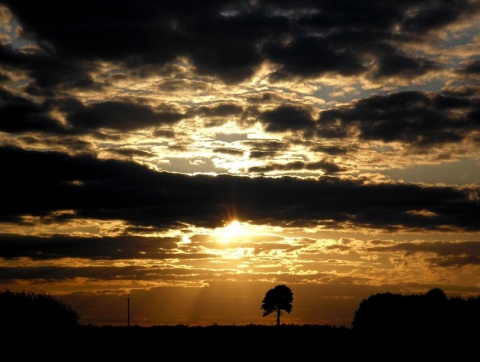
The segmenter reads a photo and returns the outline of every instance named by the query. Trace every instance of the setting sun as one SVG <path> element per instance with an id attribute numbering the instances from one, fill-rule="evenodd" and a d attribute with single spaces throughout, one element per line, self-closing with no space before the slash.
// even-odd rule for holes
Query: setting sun
<path id="1" fill-rule="evenodd" d="M 222 241 L 228 241 L 240 235 L 243 231 L 243 227 L 241 223 L 237 220 L 233 220 L 221 229 L 219 231 Z"/>

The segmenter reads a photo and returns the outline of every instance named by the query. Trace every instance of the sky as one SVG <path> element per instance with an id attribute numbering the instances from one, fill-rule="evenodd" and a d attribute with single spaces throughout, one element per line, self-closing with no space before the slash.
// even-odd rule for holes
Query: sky
<path id="1" fill-rule="evenodd" d="M 433 288 L 441 288 L 448 297 L 468 298 L 480 295 L 480 0 L 317 0 L 219 0 L 205 1 L 101 0 L 0 0 L 0 152 L 2 201 L 0 211 L 0 289 L 47 293 L 70 305 L 80 316 L 80 324 L 105 325 L 162 325 L 275 325 L 275 315 L 264 316 L 260 306 L 267 290 L 286 284 L 293 292 L 292 312 L 283 314 L 281 323 L 350 326 L 360 302 L 377 293 L 423 294 Z"/>

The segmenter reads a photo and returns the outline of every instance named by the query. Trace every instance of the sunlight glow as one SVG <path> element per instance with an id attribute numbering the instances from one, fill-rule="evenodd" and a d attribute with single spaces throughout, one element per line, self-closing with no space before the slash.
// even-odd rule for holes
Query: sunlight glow
<path id="1" fill-rule="evenodd" d="M 233 220 L 230 224 L 225 227 L 224 228 L 224 236 L 228 237 L 226 238 L 231 238 L 241 234 L 242 230 L 242 226 L 239 221 L 235 220 Z"/>
<path id="2" fill-rule="evenodd" d="M 221 241 L 227 242 L 234 238 L 239 236 L 243 233 L 244 229 L 244 228 L 241 223 L 237 220 L 234 220 L 222 228 L 218 229 L 218 237 L 219 235 Z"/>

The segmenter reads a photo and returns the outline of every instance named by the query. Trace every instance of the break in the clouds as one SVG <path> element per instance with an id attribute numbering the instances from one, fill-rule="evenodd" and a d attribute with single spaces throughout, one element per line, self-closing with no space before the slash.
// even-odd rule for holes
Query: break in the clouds
<path id="1" fill-rule="evenodd" d="M 451 295 L 474 295 L 479 292 L 480 196 L 480 32 L 480 4 L 478 0 L 312 1 L 245 0 L 181 1 L 67 1 L 0 0 L 0 186 L 4 196 L 0 213 L 0 284 L 13 289 L 30 288 L 51 291 L 83 309 L 85 321 L 120 323 L 117 316 L 100 307 L 112 295 L 122 298 L 129 292 L 145 304 L 141 324 L 170 323 L 255 323 L 262 294 L 275 283 L 290 284 L 299 304 L 297 322 L 350 324 L 357 302 L 377 291 L 425 291 L 438 286 Z M 223 297 L 213 310 L 177 306 L 178 296 L 202 302 Z M 242 293 L 245 303 L 230 318 L 226 306 Z M 164 301 L 161 314 L 145 302 L 154 296 Z M 230 229 L 228 223 L 235 218 L 239 223 Z"/>

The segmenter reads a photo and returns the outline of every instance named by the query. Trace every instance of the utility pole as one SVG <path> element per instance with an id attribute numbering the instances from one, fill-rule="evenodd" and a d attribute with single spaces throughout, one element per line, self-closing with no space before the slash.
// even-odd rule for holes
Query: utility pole
<path id="1" fill-rule="evenodd" d="M 130 299 L 128 294 L 127 303 L 127 326 L 130 327 Z"/>

